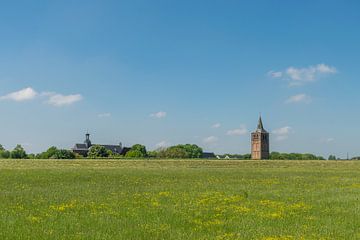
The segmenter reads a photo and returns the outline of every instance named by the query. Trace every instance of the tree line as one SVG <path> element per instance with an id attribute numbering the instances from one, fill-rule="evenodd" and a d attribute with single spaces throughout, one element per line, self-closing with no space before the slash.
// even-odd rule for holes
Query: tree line
<path id="1" fill-rule="evenodd" d="M 271 152 L 270 155 L 270 159 L 273 160 L 325 160 L 325 158 L 321 156 L 319 156 L 309 153 L 289 153 Z M 251 154 L 224 154 L 220 155 L 217 155 L 221 158 L 228 158 L 233 159 L 246 160 L 251 159 Z M 337 157 L 333 155 L 329 155 L 328 160 L 339 160 L 339 158 L 335 158 Z"/>
<path id="2" fill-rule="evenodd" d="M 76 158 L 76 154 L 69 150 L 63 149 L 58 149 L 55 147 L 50 147 L 47 151 L 37 154 L 30 154 L 26 153 L 25 149 L 19 144 L 12 150 L 11 151 L 7 150 L 0 144 L 0 158 L 6 159 L 10 158 L 15 159 L 72 159 Z"/>
<path id="3" fill-rule="evenodd" d="M 270 159 L 277 160 L 325 160 L 325 158 L 321 156 L 317 156 L 313 154 L 309 153 L 287 153 L 271 152 L 270 157 Z"/>
<path id="4" fill-rule="evenodd" d="M 121 155 L 113 152 L 100 145 L 93 145 L 90 149 L 87 155 L 87 158 L 93 158 L 91 159 L 100 158 L 179 158 L 201 158 L 203 153 L 203 149 L 194 144 L 181 144 L 174 146 L 166 148 L 161 148 L 157 150 L 153 151 L 148 151 L 144 145 L 139 144 L 135 144 L 127 151 L 125 155 Z M 84 157 L 69 150 L 63 149 L 59 149 L 53 146 L 41 153 L 37 154 L 28 154 L 22 146 L 18 144 L 12 151 L 6 150 L 0 143 L 0 158 L 5 159 L 11 158 L 14 159 L 67 159 L 84 158 Z"/>
<path id="5" fill-rule="evenodd" d="M 166 148 L 161 148 L 157 150 L 153 151 L 147 151 L 145 146 L 140 144 L 134 144 L 131 148 L 125 155 L 116 154 L 111 151 L 100 145 L 95 145 L 91 147 L 88 153 L 88 158 L 169 158 L 173 159 L 186 158 L 201 158 L 203 153 L 203 149 L 194 144 L 181 144 L 173 146 Z"/>
<path id="6" fill-rule="evenodd" d="M 100 145 L 93 145 L 88 152 L 87 158 L 110 158 L 114 159 L 121 158 L 148 158 L 171 159 L 182 159 L 201 158 L 203 154 L 203 149 L 195 144 L 181 144 L 164 148 L 160 148 L 153 151 L 148 151 L 144 145 L 138 144 L 134 144 L 124 156 L 113 152 Z M 63 149 L 59 149 L 53 146 L 48 149 L 44 152 L 37 154 L 28 154 L 22 146 L 18 145 L 12 150 L 6 150 L 0 143 L 0 158 L 5 159 L 11 158 L 14 159 L 67 159 L 84 158 L 84 157 L 69 150 Z M 324 157 L 315 155 L 310 153 L 290 153 L 270 152 L 270 159 L 275 160 L 325 160 Z M 218 156 L 220 159 L 227 159 L 225 158 L 244 160 L 251 159 L 251 154 L 223 154 Z M 330 155 L 327 160 L 340 160 L 334 155 Z M 352 160 L 360 160 L 360 157 L 353 157 Z"/>

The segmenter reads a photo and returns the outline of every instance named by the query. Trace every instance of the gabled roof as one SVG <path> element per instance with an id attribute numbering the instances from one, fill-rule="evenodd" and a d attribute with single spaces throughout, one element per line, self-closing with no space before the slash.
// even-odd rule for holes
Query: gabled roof
<path id="1" fill-rule="evenodd" d="M 81 143 L 77 143 L 76 145 L 75 143 L 74 149 L 77 150 L 88 150 L 87 146 L 86 145 L 86 144 Z"/>
<path id="2" fill-rule="evenodd" d="M 122 151 L 122 147 L 119 145 L 99 145 L 105 147 L 106 149 L 111 151 L 115 153 L 121 153 Z"/>

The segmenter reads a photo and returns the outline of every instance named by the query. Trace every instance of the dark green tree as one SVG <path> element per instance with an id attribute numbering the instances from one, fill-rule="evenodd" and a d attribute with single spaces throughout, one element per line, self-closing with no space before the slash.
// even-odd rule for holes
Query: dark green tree
<path id="1" fill-rule="evenodd" d="M 201 157 L 203 152 L 202 148 L 201 148 L 198 146 L 194 144 L 186 144 L 184 145 L 178 145 L 179 147 L 184 148 L 187 154 L 187 158 L 199 158 Z"/>
<path id="2" fill-rule="evenodd" d="M 16 159 L 23 159 L 27 158 L 27 156 L 26 152 L 22 146 L 21 145 L 17 145 L 14 149 L 15 150 L 11 151 L 10 156 L 11 158 Z"/>
<path id="3" fill-rule="evenodd" d="M 4 158 L 5 159 L 10 158 L 10 152 L 7 150 L 3 151 L 1 151 L 0 154 L 0 158 Z"/>
<path id="4" fill-rule="evenodd" d="M 134 158 L 142 158 L 147 157 L 147 151 L 145 146 L 140 144 L 136 144 L 131 147 L 131 150 L 126 153 L 125 157 Z"/>
<path id="5" fill-rule="evenodd" d="M 179 144 L 181 145 L 172 146 L 165 149 L 161 149 L 157 154 L 157 157 L 162 158 L 200 158 L 202 155 L 203 151 L 201 148 L 194 144 L 184 144 L 186 145 Z"/>
<path id="6" fill-rule="evenodd" d="M 3 159 L 8 158 L 10 157 L 10 152 L 8 151 L 0 144 L 0 158 L 5 158 Z"/>
<path id="7" fill-rule="evenodd" d="M 3 145 L 0 144 L 0 158 L 9 158 L 10 156 L 10 152 L 6 150 L 3 146 Z"/>
<path id="8" fill-rule="evenodd" d="M 48 150 L 37 155 L 37 158 L 42 159 L 47 159 L 51 158 L 55 155 L 58 150 L 55 146 L 53 146 L 48 149 Z"/>

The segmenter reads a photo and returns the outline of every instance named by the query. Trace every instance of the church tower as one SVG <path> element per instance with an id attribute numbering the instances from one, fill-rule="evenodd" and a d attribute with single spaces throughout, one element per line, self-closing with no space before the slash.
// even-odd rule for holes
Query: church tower
<path id="1" fill-rule="evenodd" d="M 253 160 L 269 159 L 270 155 L 269 148 L 269 133 L 264 129 L 261 117 L 260 115 L 258 123 L 257 128 L 252 134 L 251 132 L 251 148 L 252 146 L 251 152 L 251 156 Z"/>
<path id="2" fill-rule="evenodd" d="M 86 136 L 86 141 L 85 139 L 84 144 L 86 144 L 86 147 L 89 148 L 93 145 L 92 144 L 90 140 L 90 135 L 87 131 Z"/>

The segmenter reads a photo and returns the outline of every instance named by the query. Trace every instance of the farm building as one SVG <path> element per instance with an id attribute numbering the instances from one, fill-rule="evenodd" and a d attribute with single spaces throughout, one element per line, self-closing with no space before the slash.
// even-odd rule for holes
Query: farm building
<path id="1" fill-rule="evenodd" d="M 96 144 L 92 144 L 90 138 L 90 134 L 88 133 L 86 133 L 86 138 L 84 142 L 85 143 L 76 143 L 72 149 L 73 152 L 81 155 L 86 157 L 88 153 L 92 146 L 97 145 L 103 146 L 104 147 L 112 152 L 117 154 L 124 155 L 130 150 L 130 148 L 124 147 L 123 147 L 121 143 L 118 145 L 110 145 Z"/>
<path id="2" fill-rule="evenodd" d="M 216 155 L 212 152 L 203 152 L 202 154 L 202 158 L 207 159 L 216 159 Z"/>

